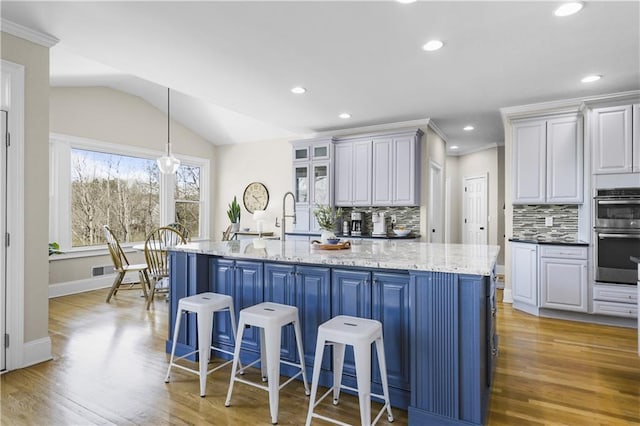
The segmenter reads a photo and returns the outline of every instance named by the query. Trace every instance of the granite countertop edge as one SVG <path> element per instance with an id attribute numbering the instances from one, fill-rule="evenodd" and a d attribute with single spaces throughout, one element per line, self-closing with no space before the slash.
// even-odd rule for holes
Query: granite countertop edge
<path id="1" fill-rule="evenodd" d="M 323 250 L 311 247 L 308 242 L 298 241 L 282 241 L 264 240 L 264 248 L 256 248 L 250 240 L 239 241 L 217 242 L 206 241 L 194 242 L 170 248 L 170 251 L 193 253 L 236 259 L 278 262 L 327 266 L 364 268 L 424 272 L 436 272 L 488 276 L 492 274 L 499 250 L 499 246 L 479 246 L 456 244 L 434 244 L 412 241 L 406 241 L 399 244 L 393 240 L 369 240 L 353 241 L 350 250 Z"/>
<path id="2" fill-rule="evenodd" d="M 509 238 L 509 242 L 514 242 L 534 244 L 545 245 L 556 245 L 579 246 L 589 246 L 588 242 L 580 240 L 573 240 L 569 241 L 560 239 L 556 240 L 552 239 L 545 239 L 543 240 L 531 238 Z"/>

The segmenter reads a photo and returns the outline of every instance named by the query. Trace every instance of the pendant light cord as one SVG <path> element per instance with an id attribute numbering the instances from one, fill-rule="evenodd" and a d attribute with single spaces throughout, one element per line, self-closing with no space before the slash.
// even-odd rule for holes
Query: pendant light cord
<path id="1" fill-rule="evenodd" d="M 168 107 L 167 108 L 167 115 L 168 119 L 167 126 L 167 155 L 170 156 L 170 105 L 170 88 L 168 88 L 167 103 Z"/>

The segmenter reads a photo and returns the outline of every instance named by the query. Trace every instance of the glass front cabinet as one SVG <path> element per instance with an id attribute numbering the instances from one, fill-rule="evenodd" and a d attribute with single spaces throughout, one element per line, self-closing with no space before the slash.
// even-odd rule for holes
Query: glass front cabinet
<path id="1" fill-rule="evenodd" d="M 316 205 L 333 205 L 333 172 L 332 163 L 334 144 L 334 137 L 292 141 L 293 151 L 293 189 L 296 199 L 296 223 L 293 229 L 298 232 L 321 232 L 313 214 Z"/>

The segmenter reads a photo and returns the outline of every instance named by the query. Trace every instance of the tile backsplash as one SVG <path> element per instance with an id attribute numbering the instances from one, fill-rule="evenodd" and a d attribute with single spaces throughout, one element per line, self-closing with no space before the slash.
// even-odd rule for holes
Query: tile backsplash
<path id="1" fill-rule="evenodd" d="M 548 239 L 577 238 L 578 232 L 578 205 L 513 205 L 513 237 L 533 239 L 539 238 Z M 545 217 L 553 217 L 553 226 L 545 226 Z"/>
<path id="2" fill-rule="evenodd" d="M 410 229 L 416 233 L 420 233 L 420 207 L 399 207 L 389 206 L 387 207 L 342 207 L 343 214 L 340 223 L 345 220 L 350 221 L 352 211 L 363 212 L 363 233 L 369 234 L 373 231 L 372 216 L 373 213 L 384 212 L 387 225 L 388 232 L 391 232 L 391 215 L 396 214 L 396 225 L 404 225 L 406 229 Z"/>

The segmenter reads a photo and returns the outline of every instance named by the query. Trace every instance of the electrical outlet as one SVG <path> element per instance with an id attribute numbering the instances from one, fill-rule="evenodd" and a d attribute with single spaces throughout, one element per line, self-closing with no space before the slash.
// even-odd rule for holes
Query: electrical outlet
<path id="1" fill-rule="evenodd" d="M 545 220 L 545 226 L 553 226 L 553 217 L 546 217 Z"/>
<path id="2" fill-rule="evenodd" d="M 391 223 L 394 224 L 395 224 L 397 219 L 395 214 L 392 214 L 391 217 Z"/>

